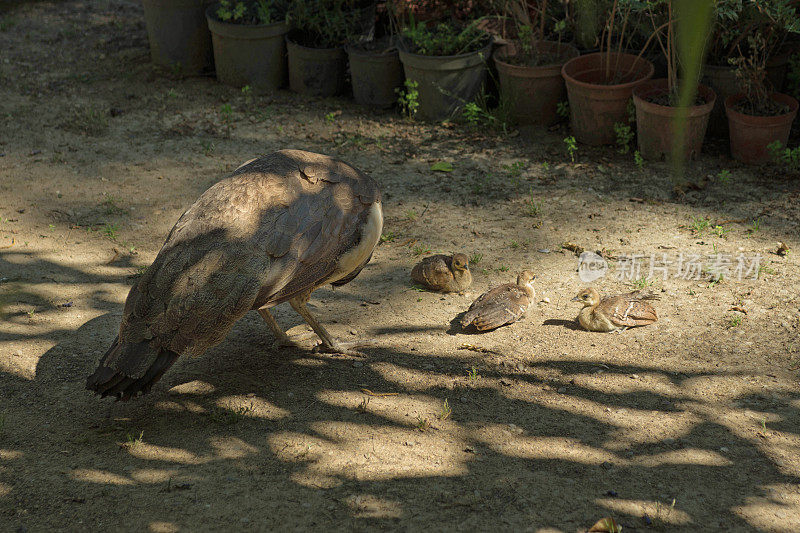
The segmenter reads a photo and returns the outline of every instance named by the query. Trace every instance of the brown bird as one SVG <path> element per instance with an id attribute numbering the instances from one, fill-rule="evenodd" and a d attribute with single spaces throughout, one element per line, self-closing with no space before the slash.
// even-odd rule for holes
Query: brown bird
<path id="1" fill-rule="evenodd" d="M 522 317 L 533 300 L 535 293 L 533 283 L 536 277 L 532 272 L 525 270 L 518 275 L 516 284 L 510 283 L 504 284 L 489 290 L 473 302 L 461 320 L 462 328 L 473 326 L 479 331 L 491 330 L 516 321 Z"/>
<path id="2" fill-rule="evenodd" d="M 656 310 L 644 300 L 658 300 L 657 296 L 639 291 L 623 294 L 608 296 L 601 298 L 597 290 L 593 288 L 586 288 L 571 300 L 581 302 L 584 306 L 577 317 L 581 326 L 588 331 L 607 332 L 630 327 L 643 326 L 651 324 L 657 320 Z"/>
<path id="3" fill-rule="evenodd" d="M 462 292 L 472 284 L 472 277 L 469 268 L 467 255 L 461 253 L 457 253 L 451 256 L 443 255 L 435 255 L 427 257 L 414 266 L 411 272 L 411 276 L 414 281 L 430 289 L 445 292 Z"/>
<path id="4" fill-rule="evenodd" d="M 241 165 L 231 175 L 206 190 L 175 224 L 152 265 L 131 289 L 126 300 L 118 336 L 102 358 L 96 371 L 87 378 L 86 389 L 126 400 L 140 392 L 145 394 L 181 354 L 199 355 L 223 340 L 236 322 L 250 310 L 257 309 L 277 338 L 284 343 L 291 342 L 267 309 L 287 300 L 320 337 L 322 350 L 346 354 L 348 346 L 335 340 L 305 307 L 311 293 L 324 284 L 342 285 L 354 279 L 369 261 L 382 231 L 383 220 L 380 191 L 373 179 L 348 164 L 328 156 L 297 150 L 282 150 Z"/>

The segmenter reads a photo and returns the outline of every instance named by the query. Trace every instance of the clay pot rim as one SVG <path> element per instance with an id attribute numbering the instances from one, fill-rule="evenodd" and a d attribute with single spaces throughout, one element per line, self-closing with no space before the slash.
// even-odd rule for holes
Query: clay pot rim
<path id="1" fill-rule="evenodd" d="M 399 51 L 396 42 L 392 41 L 389 46 L 381 51 L 366 50 L 362 48 L 359 48 L 357 43 L 347 43 L 344 47 L 348 54 L 364 58 L 370 58 L 381 59 L 393 56 L 398 56 Z"/>
<path id="2" fill-rule="evenodd" d="M 454 55 L 433 55 L 421 54 L 409 51 L 405 44 L 407 44 L 405 38 L 400 37 L 397 42 L 397 48 L 401 55 L 417 59 L 420 61 L 431 60 L 451 60 L 468 58 L 477 54 L 482 54 L 491 49 L 493 45 L 493 39 L 490 38 L 485 46 L 480 49 L 470 52 Z"/>
<path id="3" fill-rule="evenodd" d="M 299 43 L 292 39 L 292 34 L 296 35 L 295 30 L 290 29 L 285 35 L 285 40 L 287 45 L 291 45 L 299 49 L 309 50 L 324 51 L 344 51 L 345 49 L 344 45 L 333 47 L 311 47 L 303 45 Z"/>
<path id="4" fill-rule="evenodd" d="M 560 49 L 563 60 L 547 64 L 534 66 L 516 65 L 504 61 L 505 58 L 509 57 L 508 51 L 512 48 L 513 43 L 506 44 L 496 49 L 493 54 L 493 58 L 495 62 L 501 64 L 509 70 L 527 70 L 552 69 L 555 67 L 561 68 L 564 64 L 570 60 L 580 56 L 580 51 L 573 45 L 568 43 L 546 40 L 535 42 L 535 44 L 545 43 L 543 44 L 555 45 L 555 48 Z"/>
<path id="5" fill-rule="evenodd" d="M 564 64 L 561 70 L 561 74 L 568 83 L 581 87 L 591 89 L 601 88 L 609 90 L 625 89 L 632 88 L 644 81 L 651 78 L 654 73 L 655 69 L 653 64 L 642 56 L 637 56 L 632 54 L 611 52 L 610 57 L 623 57 L 628 56 L 636 59 L 638 63 L 643 63 L 646 67 L 646 72 L 632 81 L 618 84 L 602 84 L 585 82 L 576 78 L 567 71 L 571 63 L 579 61 L 586 61 L 586 58 L 597 58 L 607 54 L 603 52 L 582 55 L 571 59 Z M 633 68 L 632 72 L 639 72 L 639 68 Z"/>
<path id="6" fill-rule="evenodd" d="M 791 109 L 785 114 L 768 116 L 744 114 L 734 109 L 734 104 L 745 98 L 745 93 L 737 93 L 726 98 L 724 102 L 725 110 L 729 118 L 742 122 L 758 125 L 768 125 L 774 123 L 782 124 L 791 116 L 790 122 L 794 120 L 794 117 L 797 113 L 800 103 L 793 97 L 784 93 L 772 92 L 769 96 L 774 101 L 788 105 Z"/>
<path id="7" fill-rule="evenodd" d="M 216 9 L 221 3 L 217 0 L 213 0 L 205 10 L 205 15 L 208 20 L 218 26 L 228 28 L 248 28 L 240 31 L 242 32 L 246 32 L 250 29 L 262 29 L 272 27 L 276 27 L 279 25 L 285 25 L 288 32 L 289 26 L 284 16 L 284 20 L 272 22 L 267 24 L 240 24 L 223 21 L 216 16 Z"/>
<path id="8" fill-rule="evenodd" d="M 654 103 L 646 100 L 646 95 L 642 94 L 647 91 L 660 92 L 666 92 L 668 80 L 664 78 L 659 78 L 643 81 L 633 89 L 632 94 L 635 105 L 650 113 L 665 116 L 673 116 L 677 114 L 680 107 L 666 106 Z M 691 105 L 682 109 L 688 109 L 687 117 L 694 117 L 709 114 L 715 105 L 717 97 L 715 91 L 706 85 L 698 84 L 698 92 L 705 97 L 706 101 L 704 104 L 696 105 Z"/>

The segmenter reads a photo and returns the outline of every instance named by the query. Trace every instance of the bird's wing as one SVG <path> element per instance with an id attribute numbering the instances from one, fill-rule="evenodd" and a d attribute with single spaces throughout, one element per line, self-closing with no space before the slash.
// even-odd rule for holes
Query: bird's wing
<path id="1" fill-rule="evenodd" d="M 420 283 L 437 287 L 451 279 L 453 276 L 448 264 L 448 257 L 441 254 L 430 256 L 425 258 L 412 269 L 412 279 Z"/>
<path id="2" fill-rule="evenodd" d="M 654 299 L 646 296 L 642 298 L 638 292 L 609 296 L 602 299 L 597 310 L 609 318 L 614 325 L 622 327 L 632 327 L 651 324 L 657 320 L 657 315 L 655 309 L 643 299 Z"/>
<path id="3" fill-rule="evenodd" d="M 178 353 L 199 353 L 221 341 L 239 318 L 252 308 L 283 301 L 302 291 L 315 286 L 332 273 L 338 257 L 359 241 L 361 223 L 370 204 L 380 198 L 378 190 L 371 179 L 345 164 L 320 155 L 307 166 L 306 152 L 282 151 L 259 159 L 240 168 L 230 177 L 209 188 L 183 215 L 172 230 L 153 264 L 131 290 L 123 312 L 119 341 L 123 344 L 150 343 L 156 351 L 146 351 L 134 361 L 109 358 L 104 364 L 117 369 L 124 365 L 130 377 L 140 377 L 150 366 L 158 347 Z"/>
<path id="4" fill-rule="evenodd" d="M 530 303 L 528 295 L 518 286 L 514 284 L 505 284 L 494 288 L 480 296 L 470 307 L 462 319 L 462 325 L 466 327 L 472 323 L 479 331 L 493 329 L 518 320 L 526 311 Z"/>

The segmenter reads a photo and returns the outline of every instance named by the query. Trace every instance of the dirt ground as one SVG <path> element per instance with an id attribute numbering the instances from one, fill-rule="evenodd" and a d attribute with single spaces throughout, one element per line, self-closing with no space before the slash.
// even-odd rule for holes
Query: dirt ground
<path id="1" fill-rule="evenodd" d="M 151 66 L 140 3 L 124 0 L 11 3 L 0 18 L 0 531 L 252 531 L 283 530 L 584 531 L 601 517 L 612 516 L 628 531 L 800 531 L 800 295 L 800 180 L 771 168 L 749 169 L 729 160 L 723 141 L 712 141 L 686 177 L 699 186 L 676 193 L 665 163 L 634 164 L 630 155 L 580 146 L 573 163 L 564 150 L 565 127 L 495 133 L 460 125 L 426 125 L 358 107 L 347 99 L 312 100 L 284 92 L 271 97 L 248 95 L 207 78 L 181 79 Z M 320 355 L 299 349 L 274 349 L 269 331 L 255 312 L 242 319 L 225 341 L 199 358 L 178 361 L 149 395 L 123 405 L 85 392 L 84 381 L 115 336 L 127 292 L 142 268 L 150 264 L 175 220 L 203 190 L 251 157 L 288 147 L 333 154 L 372 174 L 384 190 L 385 237 L 365 271 L 345 288 L 317 290 L 311 308 L 338 337 L 375 339 L 362 358 Z M 637 254 L 761 256 L 757 279 L 682 279 L 673 272 L 648 287 L 660 295 L 657 324 L 616 334 L 589 333 L 575 328 L 578 257 L 561 245 L 569 242 L 618 260 L 596 286 L 606 292 L 630 290 L 630 282 L 616 278 L 625 257 Z M 538 299 L 521 322 L 484 335 L 465 335 L 453 321 L 487 286 L 512 280 L 523 267 L 537 272 Z M 414 289 L 409 269 L 426 253 L 457 251 L 470 254 L 475 282 L 467 294 L 443 295 Z M 307 329 L 287 305 L 276 316 L 294 334 Z M 451 162 L 453 172 L 431 172 L 436 162 Z M 779 240 L 798 253 L 776 255 Z"/>

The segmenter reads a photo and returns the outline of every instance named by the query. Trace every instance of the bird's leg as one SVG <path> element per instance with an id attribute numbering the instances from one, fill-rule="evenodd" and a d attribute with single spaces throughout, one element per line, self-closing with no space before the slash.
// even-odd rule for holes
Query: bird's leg
<path id="1" fill-rule="evenodd" d="M 309 325 L 320 338 L 322 342 L 320 349 L 327 353 L 335 353 L 349 355 L 359 355 L 352 348 L 369 345 L 369 342 L 340 342 L 334 339 L 309 311 L 306 306 L 310 296 L 310 291 L 309 291 L 289 300 L 291 306 Z"/>
<path id="2" fill-rule="evenodd" d="M 284 332 L 267 308 L 259 308 L 258 311 L 271 330 L 276 340 L 276 345 L 282 347 L 301 347 Z"/>

